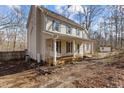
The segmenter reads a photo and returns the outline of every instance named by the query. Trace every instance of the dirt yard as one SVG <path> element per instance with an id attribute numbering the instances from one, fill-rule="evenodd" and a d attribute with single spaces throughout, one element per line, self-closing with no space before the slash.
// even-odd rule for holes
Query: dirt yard
<path id="1" fill-rule="evenodd" d="M 4 76 L 0 76 L 0 87 L 30 87 L 37 88 L 41 87 L 54 88 L 83 88 L 88 87 L 86 88 L 93 87 L 116 87 L 124 87 L 124 54 L 120 54 L 120 55 L 107 58 L 103 59 L 89 59 L 71 64 L 67 64 L 64 66 L 52 67 L 48 67 L 49 71 L 51 71 L 51 74 L 48 74 L 44 75 L 37 73 L 39 72 L 33 69 L 28 70 L 14 74 Z M 46 67 L 42 67 L 40 68 L 44 68 Z"/>

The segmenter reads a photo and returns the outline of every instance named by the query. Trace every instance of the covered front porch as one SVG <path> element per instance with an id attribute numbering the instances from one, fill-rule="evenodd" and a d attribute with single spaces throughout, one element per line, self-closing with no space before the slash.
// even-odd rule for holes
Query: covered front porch
<path id="1" fill-rule="evenodd" d="M 53 38 L 48 38 L 46 39 L 45 56 L 45 60 L 48 62 L 52 63 L 53 65 L 57 65 L 57 64 L 62 62 L 60 61 L 70 61 L 78 59 L 83 58 L 84 55 L 88 53 L 92 54 L 93 50 L 93 45 L 92 43 L 85 40 L 84 40 L 77 38 L 66 36 L 54 35 L 56 36 L 51 37 Z M 88 50 L 87 46 L 88 44 L 89 48 Z"/>

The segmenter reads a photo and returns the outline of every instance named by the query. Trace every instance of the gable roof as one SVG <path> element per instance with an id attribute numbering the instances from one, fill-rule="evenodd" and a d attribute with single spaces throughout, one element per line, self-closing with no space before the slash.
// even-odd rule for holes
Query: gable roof
<path id="1" fill-rule="evenodd" d="M 67 23 L 77 28 L 79 28 L 85 30 L 85 28 L 79 24 L 70 19 L 65 17 L 65 16 L 59 14 L 49 10 L 40 6 L 37 7 L 43 12 L 41 13 L 43 13 L 48 16 L 53 18 L 62 22 Z"/>
<path id="2" fill-rule="evenodd" d="M 70 24 L 70 25 L 75 27 L 76 28 L 84 30 L 88 35 L 88 32 L 84 27 L 70 19 L 69 19 L 64 16 L 54 12 L 42 7 L 43 6 L 36 6 L 41 12 L 47 16 L 51 17 L 62 22 Z M 32 12 L 32 7 L 35 5 L 32 5 L 30 10 L 27 23 L 27 27 L 28 27 L 31 16 Z"/>

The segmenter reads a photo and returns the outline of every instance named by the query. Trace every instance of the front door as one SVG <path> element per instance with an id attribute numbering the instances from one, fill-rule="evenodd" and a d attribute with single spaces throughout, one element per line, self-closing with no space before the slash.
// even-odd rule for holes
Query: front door
<path id="1" fill-rule="evenodd" d="M 81 45 L 77 44 L 77 49 L 78 55 L 80 52 L 80 46 Z"/>
<path id="2" fill-rule="evenodd" d="M 61 53 L 61 41 L 59 39 L 56 43 L 56 49 L 57 53 Z"/>

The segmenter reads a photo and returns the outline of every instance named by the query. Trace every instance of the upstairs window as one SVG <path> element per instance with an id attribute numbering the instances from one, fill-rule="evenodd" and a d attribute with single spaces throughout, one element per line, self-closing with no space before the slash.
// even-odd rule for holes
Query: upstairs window
<path id="1" fill-rule="evenodd" d="M 76 29 L 76 35 L 79 36 L 80 34 L 80 30 L 78 29 Z"/>
<path id="2" fill-rule="evenodd" d="M 66 33 L 68 34 L 72 34 L 72 30 L 70 26 L 67 26 L 66 29 Z"/>
<path id="3" fill-rule="evenodd" d="M 60 23 L 56 21 L 53 20 L 52 24 L 53 30 L 54 31 L 60 31 L 60 28 L 59 30 L 60 26 Z"/>

